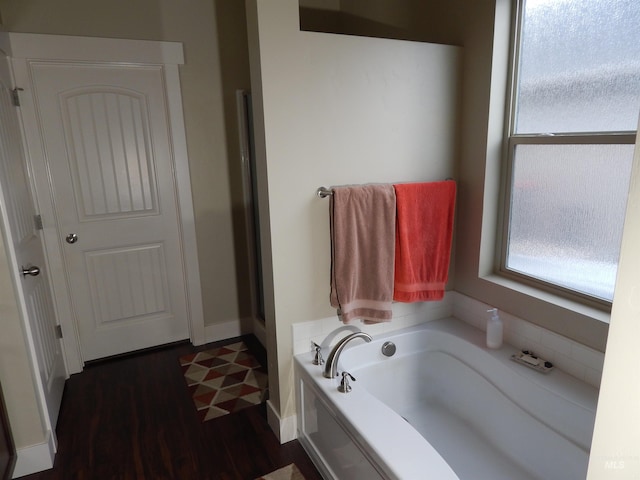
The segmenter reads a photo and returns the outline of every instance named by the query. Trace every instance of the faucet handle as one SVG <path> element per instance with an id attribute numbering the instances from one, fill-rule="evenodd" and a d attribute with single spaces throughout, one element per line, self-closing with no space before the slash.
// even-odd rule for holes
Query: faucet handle
<path id="1" fill-rule="evenodd" d="M 338 388 L 339 391 L 343 393 L 347 393 L 351 392 L 352 388 L 349 382 L 350 378 L 352 382 L 357 380 L 349 373 L 345 371 L 346 372 L 342 372 L 342 379 L 340 384 Z"/>
<path id="2" fill-rule="evenodd" d="M 315 350 L 315 354 L 314 359 L 312 363 L 315 365 L 323 365 L 325 362 L 322 356 L 321 350 L 321 346 L 314 342 L 312 342 L 313 347 Z"/>

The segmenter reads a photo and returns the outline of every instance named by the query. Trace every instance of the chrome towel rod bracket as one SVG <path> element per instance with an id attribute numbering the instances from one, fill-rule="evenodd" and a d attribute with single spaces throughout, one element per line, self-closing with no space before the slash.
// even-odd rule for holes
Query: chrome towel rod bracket
<path id="1" fill-rule="evenodd" d="M 322 186 L 317 189 L 316 194 L 319 198 L 325 198 L 328 196 L 334 195 L 332 189 L 329 189 L 325 187 Z"/>

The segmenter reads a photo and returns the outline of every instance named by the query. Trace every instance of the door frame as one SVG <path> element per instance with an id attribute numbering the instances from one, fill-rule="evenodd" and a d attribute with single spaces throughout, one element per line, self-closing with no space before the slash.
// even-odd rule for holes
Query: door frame
<path id="1" fill-rule="evenodd" d="M 63 339 L 67 371 L 70 375 L 82 371 L 84 364 L 77 326 L 74 320 L 71 298 L 62 257 L 61 235 L 58 230 L 47 162 L 38 120 L 38 112 L 32 85 L 30 69 L 30 62 L 71 63 L 146 65 L 161 65 L 164 73 L 171 146 L 173 150 L 172 159 L 180 229 L 182 264 L 186 281 L 185 289 L 190 340 L 197 345 L 205 342 L 204 322 L 195 230 L 195 218 L 193 206 L 180 83 L 178 66 L 184 63 L 182 43 L 173 42 L 17 33 L 2 33 L 7 36 L 16 84 L 20 89 L 20 115 L 24 132 L 36 132 L 26 136 L 28 167 L 35 184 L 36 207 L 43 219 L 43 235 L 48 268 L 52 279 L 56 312 L 64 334 Z"/>

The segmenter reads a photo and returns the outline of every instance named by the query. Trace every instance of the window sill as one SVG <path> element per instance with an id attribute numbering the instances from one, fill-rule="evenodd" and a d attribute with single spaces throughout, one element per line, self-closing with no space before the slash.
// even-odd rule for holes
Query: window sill
<path id="1" fill-rule="evenodd" d="M 538 300 L 575 313 L 576 314 L 607 325 L 610 323 L 610 313 L 594 307 L 580 303 L 552 293 L 521 283 L 509 278 L 496 274 L 492 274 L 479 277 L 483 280 L 498 286 L 502 287 Z"/>

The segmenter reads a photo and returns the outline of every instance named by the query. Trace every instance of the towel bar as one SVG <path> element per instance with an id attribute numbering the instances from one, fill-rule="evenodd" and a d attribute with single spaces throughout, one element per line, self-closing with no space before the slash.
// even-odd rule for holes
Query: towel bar
<path id="1" fill-rule="evenodd" d="M 322 186 L 317 189 L 316 194 L 319 198 L 325 198 L 329 196 L 333 195 L 333 191 L 331 188 L 327 188 L 323 186 Z M 453 181 L 454 179 L 450 177 L 446 178 L 446 181 Z"/>

